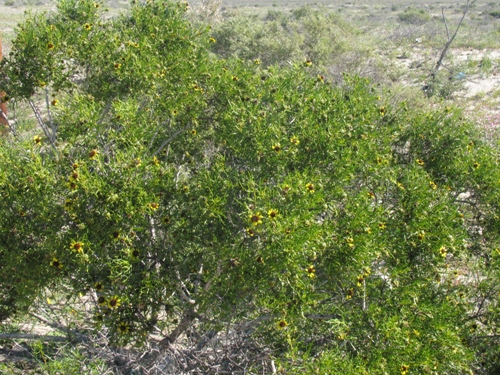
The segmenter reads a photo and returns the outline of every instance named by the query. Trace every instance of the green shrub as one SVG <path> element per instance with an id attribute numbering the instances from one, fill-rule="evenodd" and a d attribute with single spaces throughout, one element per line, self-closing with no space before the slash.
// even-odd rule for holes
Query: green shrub
<path id="1" fill-rule="evenodd" d="M 406 10 L 398 15 L 400 21 L 414 25 L 422 25 L 430 21 L 431 17 L 428 12 L 423 9 L 419 9 L 411 7 L 408 7 Z"/>
<path id="2" fill-rule="evenodd" d="M 479 133 L 454 108 L 422 112 L 404 103 L 393 108 L 378 97 L 368 80 L 345 74 L 342 86 L 333 86 L 310 74 L 312 61 L 292 62 L 287 68 L 269 67 L 234 59 L 222 60 L 208 54 L 213 35 L 205 28 L 194 29 L 185 19 L 185 5 L 159 0 L 132 5 L 129 12 L 115 18 L 103 18 L 93 1 L 61 0 L 57 12 L 29 17 L 18 29 L 11 56 L 2 62 L 0 74 L 8 77 L 6 91 L 17 100 L 28 99 L 42 88 L 48 89 L 53 122 L 34 138 L 2 139 L 0 150 L 0 281 L 2 318 L 26 309 L 44 287 L 69 289 L 65 294 L 87 296 L 93 309 L 96 330 L 108 334 L 115 344 L 143 344 L 158 324 L 169 332 L 170 343 L 189 328 L 199 337 L 209 330 L 222 331 L 232 324 L 246 323 L 247 335 L 271 348 L 276 361 L 293 373 L 329 372 L 334 364 L 346 374 L 463 373 L 478 370 L 475 341 L 495 334 L 497 327 L 500 260 L 500 171 L 497 164 L 498 152 L 483 142 Z M 319 37 L 325 30 L 311 22 L 304 30 Z M 293 17 L 320 19 L 321 15 L 304 10 Z"/>
<path id="3" fill-rule="evenodd" d="M 424 89 L 425 94 L 429 97 L 436 96 L 445 99 L 451 99 L 458 92 L 464 88 L 464 80 L 457 75 L 459 74 L 454 71 L 439 71 L 433 79 L 431 79 Z"/>
<path id="4" fill-rule="evenodd" d="M 350 38 L 357 32 L 335 14 L 322 8 L 316 10 L 306 6 L 294 10 L 290 15 L 270 10 L 263 20 L 256 16 L 247 16 L 239 15 L 215 26 L 212 34 L 216 41 L 212 48 L 213 52 L 224 58 L 236 57 L 251 61 L 258 60 L 266 67 L 272 65 L 285 65 L 293 61 L 299 61 L 308 59 L 314 61 L 315 65 L 324 69 L 345 52 L 359 50 L 357 46 L 351 44 Z"/>
<path id="5" fill-rule="evenodd" d="M 494 18 L 499 19 L 500 17 L 500 11 L 492 11 L 488 13 L 490 14 L 489 15 Z"/>

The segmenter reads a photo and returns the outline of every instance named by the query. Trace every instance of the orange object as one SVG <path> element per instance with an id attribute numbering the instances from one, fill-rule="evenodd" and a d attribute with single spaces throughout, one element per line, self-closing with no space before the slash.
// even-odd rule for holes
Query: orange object
<path id="1" fill-rule="evenodd" d="M 0 133 L 2 134 L 6 133 L 8 128 L 7 113 L 7 106 L 3 99 L 4 98 L 6 94 L 4 91 L 0 91 L 0 111 L 1 109 L 0 118 Z M 0 34 L 0 61 L 2 58 L 2 39 Z M 1 81 L 0 83 L 0 88 L 1 86 Z"/>

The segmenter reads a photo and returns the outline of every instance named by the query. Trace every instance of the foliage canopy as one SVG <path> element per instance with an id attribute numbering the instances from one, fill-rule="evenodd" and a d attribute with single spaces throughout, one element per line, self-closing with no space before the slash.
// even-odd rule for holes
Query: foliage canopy
<path id="1" fill-rule="evenodd" d="M 309 74 L 310 60 L 285 68 L 262 68 L 258 60 L 220 59 L 208 52 L 214 40 L 208 27 L 194 28 L 185 18 L 186 4 L 157 0 L 133 4 L 129 12 L 114 18 L 103 18 L 101 4 L 87 0 L 60 0 L 56 13 L 32 15 L 19 27 L 10 57 L 2 61 L 0 73 L 6 79 L 8 96 L 28 100 L 43 88 L 48 91 L 51 116 L 40 134 L 1 139 L 0 154 L 0 319 L 25 311 L 44 288 L 63 289 L 71 295 L 86 295 L 95 312 L 94 324 L 118 343 L 143 343 L 156 325 L 168 331 L 171 343 L 190 326 L 202 332 L 246 321 L 252 338 L 264 340 L 285 365 L 292 364 L 299 374 L 331 369 L 348 374 L 455 374 L 486 369 L 499 355 L 491 345 L 498 333 L 500 178 L 497 149 L 487 144 L 458 110 L 447 108 L 424 113 L 405 103 L 393 107 L 364 79 L 345 74 L 341 87 Z"/>

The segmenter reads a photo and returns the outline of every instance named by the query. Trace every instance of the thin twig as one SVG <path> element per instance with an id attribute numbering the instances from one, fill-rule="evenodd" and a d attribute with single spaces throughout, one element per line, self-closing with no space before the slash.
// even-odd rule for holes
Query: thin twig
<path id="1" fill-rule="evenodd" d="M 444 24 L 446 29 L 447 35 L 447 41 L 451 40 L 450 39 L 450 35 L 449 30 L 446 19 L 444 12 L 444 8 L 445 7 L 441 8 L 442 12 L 442 16 Z"/>
<path id="2" fill-rule="evenodd" d="M 31 312 L 28 314 L 34 317 L 40 321 L 55 329 L 65 332 L 69 331 L 68 330 L 67 328 L 59 324 L 55 323 L 40 315 Z"/>
<path id="3" fill-rule="evenodd" d="M 152 156 L 154 157 L 155 156 L 168 144 L 178 135 L 190 127 L 192 125 L 188 125 L 174 133 L 172 136 L 162 143 L 162 144 Z"/>
<path id="4" fill-rule="evenodd" d="M 52 133 L 52 141 L 54 141 L 55 143 L 56 137 L 56 131 L 51 114 L 49 102 L 49 94 L 47 86 L 45 89 L 45 95 L 47 110 L 49 121 Z"/>

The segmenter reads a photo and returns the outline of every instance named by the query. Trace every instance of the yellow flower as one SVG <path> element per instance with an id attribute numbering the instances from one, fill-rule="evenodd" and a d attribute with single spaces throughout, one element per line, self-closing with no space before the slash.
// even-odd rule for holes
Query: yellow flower
<path id="1" fill-rule="evenodd" d="M 306 183 L 306 188 L 308 192 L 313 193 L 315 190 L 314 185 L 312 183 L 308 183 L 307 185 Z"/>
<path id="2" fill-rule="evenodd" d="M 262 220 L 263 216 L 258 212 L 255 214 L 250 215 L 250 220 L 254 226 L 256 226 L 260 224 L 262 224 Z"/>
<path id="3" fill-rule="evenodd" d="M 51 262 L 50 261 L 50 266 L 58 269 L 62 269 L 62 267 L 63 267 L 61 262 L 55 257 L 54 256 Z"/>
<path id="4" fill-rule="evenodd" d="M 107 304 L 106 297 L 102 296 L 99 296 L 97 300 L 99 306 L 105 306 Z"/>
<path id="5" fill-rule="evenodd" d="M 42 138 L 40 136 L 36 135 L 35 137 L 34 135 L 33 142 L 38 145 L 39 144 L 41 144 Z"/>
<path id="6" fill-rule="evenodd" d="M 439 250 L 440 254 L 442 257 L 446 257 L 447 251 L 446 247 L 442 246 L 441 246 Z"/>
<path id="7" fill-rule="evenodd" d="M 378 225 L 381 230 L 385 230 L 386 228 L 386 227 L 385 223 L 379 223 Z"/>
<path id="8" fill-rule="evenodd" d="M 129 165 L 130 168 L 139 167 L 141 164 L 141 160 L 140 158 L 136 158 L 132 160 Z"/>
<path id="9" fill-rule="evenodd" d="M 373 192 L 369 192 L 368 191 L 367 196 L 372 199 L 375 198 L 375 194 Z"/>
<path id="10" fill-rule="evenodd" d="M 364 277 L 365 276 L 361 275 L 357 277 L 357 286 L 359 287 L 363 285 L 364 281 Z"/>
<path id="11" fill-rule="evenodd" d="M 49 42 L 47 45 L 47 48 L 50 50 L 54 49 L 54 47 L 55 47 L 53 43 Z"/>
<path id="12" fill-rule="evenodd" d="M 277 143 L 273 145 L 272 148 L 275 152 L 279 152 L 281 151 L 281 147 L 280 143 Z"/>
<path id="13" fill-rule="evenodd" d="M 318 75 L 317 80 L 318 82 L 323 83 L 324 83 L 324 76 L 322 75 Z"/>
<path id="14" fill-rule="evenodd" d="M 94 285 L 94 287 L 95 291 L 99 293 L 103 291 L 104 289 L 104 285 L 100 282 L 96 282 Z"/>
<path id="15" fill-rule="evenodd" d="M 437 185 L 432 181 L 430 181 L 429 184 L 431 188 L 431 189 L 435 190 L 437 189 Z"/>
<path id="16" fill-rule="evenodd" d="M 84 26 L 85 30 L 91 30 L 92 26 L 88 23 L 85 23 Z"/>
<path id="17" fill-rule="evenodd" d="M 313 278 L 315 277 L 315 273 L 316 271 L 314 266 L 312 265 L 310 265 L 307 269 L 308 277 Z"/>
<path id="18" fill-rule="evenodd" d="M 89 158 L 91 159 L 95 159 L 99 154 L 100 153 L 96 150 L 94 149 L 90 151 L 89 154 Z"/>
<path id="19" fill-rule="evenodd" d="M 120 322 L 117 327 L 117 330 L 119 334 L 127 334 L 129 332 L 130 328 L 128 323 L 124 322 Z"/>
<path id="20" fill-rule="evenodd" d="M 155 155 L 153 158 L 153 161 L 152 161 L 155 166 L 160 166 L 160 161 Z"/>
<path id="21" fill-rule="evenodd" d="M 346 241 L 349 247 L 352 247 L 350 248 L 354 247 L 354 241 L 352 237 L 348 237 L 347 239 L 346 237 Z"/>
<path id="22" fill-rule="evenodd" d="M 129 251 L 130 257 L 131 257 L 136 260 L 139 258 L 140 252 L 139 250 L 134 248 Z"/>
<path id="23" fill-rule="evenodd" d="M 268 216 L 271 220 L 275 220 L 277 218 L 278 212 L 278 211 L 274 209 L 270 209 L 268 212 Z"/>
<path id="24" fill-rule="evenodd" d="M 57 99 L 53 99 L 51 102 L 52 106 L 57 106 L 59 104 L 59 100 Z"/>
<path id="25" fill-rule="evenodd" d="M 421 159 L 416 159 L 417 164 L 424 166 L 423 165 L 425 164 L 423 160 Z"/>
<path id="26" fill-rule="evenodd" d="M 255 59 L 254 62 L 255 65 L 260 65 L 261 63 L 259 59 Z"/>
<path id="27" fill-rule="evenodd" d="M 279 329 L 285 329 L 288 325 L 288 323 L 283 319 L 281 320 L 277 323 Z"/>
<path id="28" fill-rule="evenodd" d="M 295 136 L 293 136 L 290 138 L 290 142 L 294 145 L 298 145 L 300 144 L 300 140 Z"/>
<path id="29" fill-rule="evenodd" d="M 114 69 L 118 70 L 119 69 L 121 68 L 122 64 L 120 63 L 114 63 Z"/>
<path id="30" fill-rule="evenodd" d="M 285 184 L 282 189 L 282 193 L 283 195 L 287 195 L 291 188 L 289 185 Z"/>
<path id="31" fill-rule="evenodd" d="M 248 229 L 247 227 L 246 232 L 250 237 L 253 237 L 255 235 L 255 231 L 253 229 L 249 228 Z"/>
<path id="32" fill-rule="evenodd" d="M 346 295 L 346 299 L 348 300 L 352 298 L 354 294 L 354 289 L 350 288 L 347 292 Z"/>
<path id="33" fill-rule="evenodd" d="M 107 305 L 109 308 L 114 310 L 118 308 L 121 304 L 120 299 L 116 296 L 112 296 L 108 301 Z"/>
<path id="34" fill-rule="evenodd" d="M 70 249 L 71 249 L 75 252 L 79 253 L 83 253 L 84 243 L 79 241 L 75 241 L 73 240 L 70 245 Z"/>
<path id="35" fill-rule="evenodd" d="M 400 369 L 401 373 L 401 375 L 406 375 L 408 373 L 409 369 L 410 366 L 408 365 L 402 365 Z"/>
<path id="36" fill-rule="evenodd" d="M 67 183 L 67 185 L 69 189 L 74 190 L 76 190 L 78 187 L 79 186 L 75 183 L 77 182 L 71 181 Z"/>
<path id="37" fill-rule="evenodd" d="M 383 116 L 386 114 L 386 108 L 383 106 L 382 105 L 379 109 L 380 114 Z"/>
<path id="38" fill-rule="evenodd" d="M 212 37 L 208 40 L 212 43 L 216 43 L 216 39 Z"/>
<path id="39" fill-rule="evenodd" d="M 312 62 L 311 60 L 307 60 L 304 62 L 304 66 L 308 66 L 306 67 L 312 66 Z"/>
<path id="40" fill-rule="evenodd" d="M 148 203 L 147 206 L 149 208 L 154 211 L 155 211 L 159 208 L 159 204 L 157 203 Z"/>
<path id="41" fill-rule="evenodd" d="M 473 167 L 476 169 L 480 167 L 480 164 L 478 162 L 474 162 Z"/>

